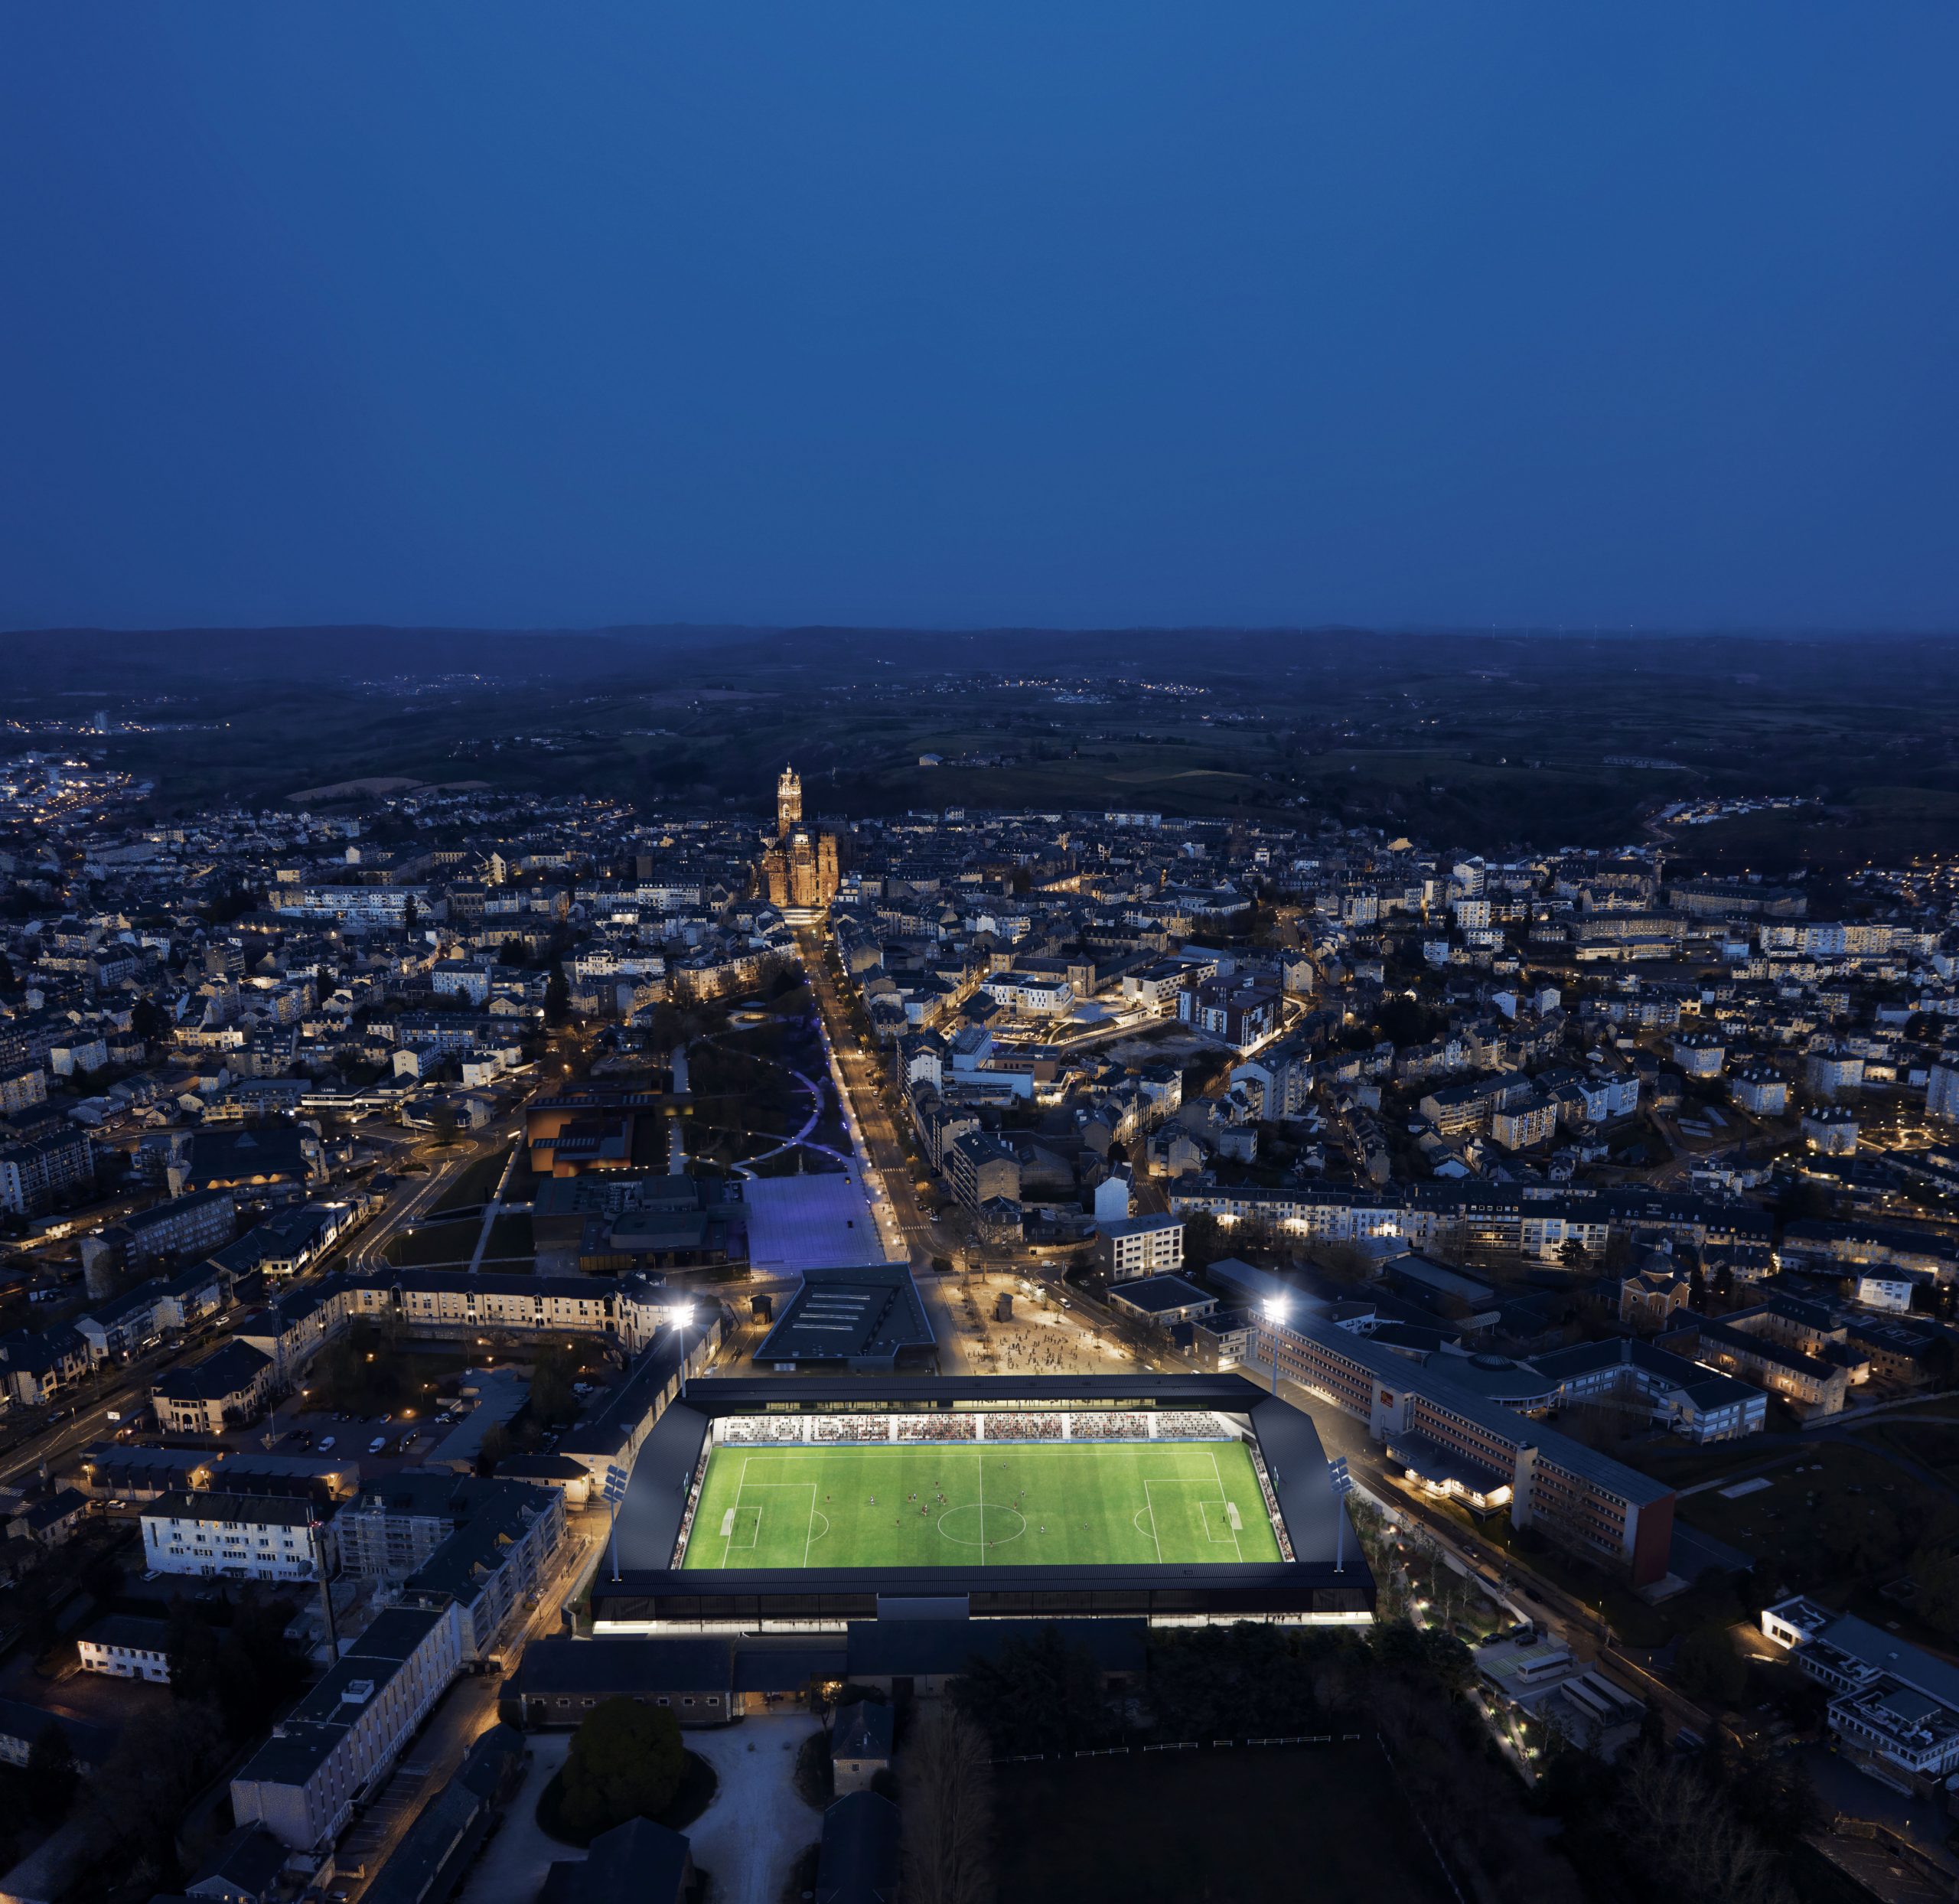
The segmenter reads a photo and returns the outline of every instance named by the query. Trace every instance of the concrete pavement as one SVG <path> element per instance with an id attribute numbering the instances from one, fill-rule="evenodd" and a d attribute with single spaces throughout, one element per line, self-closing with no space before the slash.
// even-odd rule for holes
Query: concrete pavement
<path id="1" fill-rule="evenodd" d="M 820 1835 L 820 1814 L 804 1803 L 796 1792 L 792 1776 L 797 1753 L 805 1739 L 819 1730 L 817 1720 L 804 1713 L 751 1717 L 729 1728 L 688 1733 L 687 1746 L 714 1766 L 719 1783 L 714 1801 L 687 1831 L 696 1863 L 712 1873 L 715 1904 L 776 1904 L 794 1859 Z"/>
<path id="2" fill-rule="evenodd" d="M 472 1868 L 459 1894 L 459 1904 L 535 1904 L 552 1862 L 583 1859 L 585 1854 L 548 1837 L 536 1823 L 536 1804 L 547 1785 L 564 1764 L 573 1734 L 563 1731 L 529 1735 L 527 1743 L 530 1761 L 523 1783 L 506 1808 L 500 1824 Z"/>

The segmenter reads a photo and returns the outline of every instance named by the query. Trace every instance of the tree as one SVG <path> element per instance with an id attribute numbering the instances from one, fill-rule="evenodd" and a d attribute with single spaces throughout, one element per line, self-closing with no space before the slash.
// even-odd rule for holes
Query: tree
<path id="1" fill-rule="evenodd" d="M 1959 1557 L 1935 1549 L 1922 1549 L 1913 1557 L 1910 1573 L 1918 1591 L 1914 1609 L 1933 1629 L 1948 1636 L 1959 1635 Z"/>
<path id="2" fill-rule="evenodd" d="M 1214 1215 L 1207 1211 L 1191 1211 L 1185 1216 L 1184 1263 L 1187 1268 L 1202 1270 L 1232 1254 L 1223 1226 Z"/>
<path id="3" fill-rule="evenodd" d="M 996 1661 L 976 1660 L 970 1673 L 954 1684 L 954 1700 L 961 1712 L 982 1726 L 1002 1752 L 1029 1752 L 1084 1749 L 1107 1743 L 1116 1728 L 1103 1697 L 1100 1669 L 1087 1648 L 1064 1639 L 1058 1627 L 1048 1623 L 1029 1637 L 1009 1639 Z"/>
<path id="4" fill-rule="evenodd" d="M 78 1782 L 78 1775 L 67 1731 L 58 1723 L 50 1723 L 31 1746 L 25 1766 L 27 1795 L 34 1813 L 42 1823 L 52 1825 L 64 1818 L 73 1798 Z"/>
<path id="5" fill-rule="evenodd" d="M 172 1599 L 168 1616 L 165 1648 L 171 1692 L 179 1700 L 200 1701 L 210 1699 L 215 1694 L 217 1678 L 218 1641 L 214 1629 L 181 1594 Z"/>
<path id="6" fill-rule="evenodd" d="M 983 1904 L 991 1896 L 990 1851 L 992 1775 L 986 1736 L 965 1714 L 941 1703 L 928 1709 L 918 1720 L 900 1763 L 901 1808 L 903 1817 L 904 1894 L 909 1904 Z"/>
<path id="7" fill-rule="evenodd" d="M 533 1418 L 542 1425 L 552 1425 L 575 1418 L 579 1405 L 572 1386 L 581 1364 L 577 1352 L 555 1343 L 543 1345 L 536 1351 L 533 1364 L 529 1403 Z"/>
<path id="8" fill-rule="evenodd" d="M 1781 1904 L 1790 1896 L 1769 1847 L 1726 1805 L 1720 1791 L 1690 1762 L 1640 1752 L 1634 1755 L 1622 1783 L 1615 1818 L 1632 1862 L 1649 1880 L 1651 1894 L 1674 1897 L 1685 1904 Z"/>
<path id="9" fill-rule="evenodd" d="M 1680 1643 L 1674 1674 L 1683 1690 L 1695 1700 L 1723 1708 L 1734 1707 L 1745 1694 L 1748 1676 L 1746 1664 L 1736 1651 L 1726 1629 L 1713 1625 L 1691 1633 Z"/>
<path id="10" fill-rule="evenodd" d="M 102 1853 L 120 1851 L 129 1867 L 119 1875 L 137 1876 L 152 1889 L 177 1890 L 176 1831 L 194 1799 L 212 1776 L 224 1753 L 223 1736 L 216 1710 L 208 1703 L 176 1700 L 166 1708 L 129 1722 L 99 1775 L 92 1781 L 93 1836 Z"/>
<path id="11" fill-rule="evenodd" d="M 411 893 L 405 900 L 403 912 L 403 924 L 406 933 L 412 937 L 417 929 L 419 915 L 415 899 Z"/>
<path id="12" fill-rule="evenodd" d="M 553 967 L 547 982 L 545 1004 L 546 1022 L 554 1026 L 564 1025 L 569 1016 L 569 988 L 561 967 Z"/>
<path id="13" fill-rule="evenodd" d="M 569 1834 L 587 1839 L 636 1817 L 653 1818 L 670 1803 L 680 1785 L 686 1761 L 678 1723 L 670 1710 L 615 1697 L 602 1703 L 582 1721 L 560 1775 L 559 1819 Z"/>
<path id="14" fill-rule="evenodd" d="M 516 1440 L 507 1423 L 493 1423 L 481 1437 L 477 1459 L 477 1473 L 485 1477 L 494 1476 L 497 1464 L 516 1451 Z"/>
<path id="15" fill-rule="evenodd" d="M 278 1602 L 262 1600 L 255 1588 L 247 1584 L 217 1648 L 217 1697 L 227 1733 L 234 1739 L 249 1738 L 269 1726 L 279 1708 L 298 1690 L 303 1675 L 302 1663 L 286 1632 L 289 1611 Z"/>

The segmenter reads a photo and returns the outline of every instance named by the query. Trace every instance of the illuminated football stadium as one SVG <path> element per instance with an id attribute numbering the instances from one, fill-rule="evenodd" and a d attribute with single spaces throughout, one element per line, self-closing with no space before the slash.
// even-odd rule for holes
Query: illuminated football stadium
<path id="1" fill-rule="evenodd" d="M 1169 1622 L 1253 1619 L 1354 1622 L 1371 1616 L 1374 1585 L 1334 1495 L 1324 1454 L 1309 1418 L 1235 1374 L 1074 1378 L 794 1377 L 696 1381 L 660 1418 L 640 1452 L 618 1524 L 618 1576 L 604 1563 L 592 1589 L 594 1632 L 610 1634 L 833 1625 L 913 1602 L 995 1618 L 1113 1614 Z"/>

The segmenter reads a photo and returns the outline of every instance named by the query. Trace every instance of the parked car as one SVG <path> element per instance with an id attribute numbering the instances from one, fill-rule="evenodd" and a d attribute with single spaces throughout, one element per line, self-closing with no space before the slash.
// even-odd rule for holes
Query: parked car
<path id="1" fill-rule="evenodd" d="M 319 1452 L 328 1452 L 334 1448 L 337 1437 L 331 1434 L 328 1434 L 321 1438 L 318 1445 Z"/>
<path id="2" fill-rule="evenodd" d="M 367 1451 L 371 1456 L 382 1453 L 386 1445 L 386 1436 L 376 1436 L 369 1445 Z"/>

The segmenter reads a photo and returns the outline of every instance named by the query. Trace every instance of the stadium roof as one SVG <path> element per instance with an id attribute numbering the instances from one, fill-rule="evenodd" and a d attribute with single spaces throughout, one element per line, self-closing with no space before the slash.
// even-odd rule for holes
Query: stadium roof
<path id="1" fill-rule="evenodd" d="M 842 1362 L 854 1368 L 894 1368 L 901 1353 L 931 1351 L 936 1341 L 908 1267 L 902 1263 L 880 1263 L 872 1266 L 810 1270 L 784 1313 L 753 1355 L 758 1363 Z"/>
<path id="2" fill-rule="evenodd" d="M 749 1262 L 757 1271 L 803 1271 L 827 1266 L 869 1266 L 883 1262 L 885 1250 L 854 1166 L 839 1172 L 748 1179 L 742 1187 L 742 1201 L 746 1210 Z"/>

